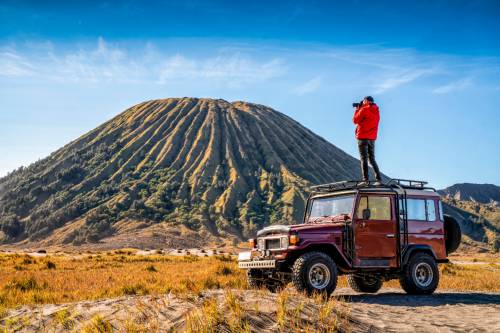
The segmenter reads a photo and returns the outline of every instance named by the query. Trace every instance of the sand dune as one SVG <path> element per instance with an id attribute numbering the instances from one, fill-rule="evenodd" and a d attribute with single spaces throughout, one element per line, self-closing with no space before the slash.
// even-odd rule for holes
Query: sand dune
<path id="1" fill-rule="evenodd" d="M 12 311 L 0 322 L 2 326 L 10 325 L 11 329 L 17 328 L 21 332 L 35 332 L 44 329 L 53 332 L 61 332 L 71 329 L 78 331 L 91 328 L 111 328 L 119 332 L 141 329 L 148 331 L 184 331 L 189 327 L 194 328 L 198 325 L 208 325 L 212 317 L 202 312 L 202 321 L 197 321 L 200 309 L 210 301 L 217 306 L 221 317 L 215 325 L 216 331 L 229 332 L 238 327 L 246 327 L 252 332 L 272 332 L 310 329 L 314 331 L 327 331 L 334 328 L 342 332 L 500 332 L 500 294 L 494 293 L 442 291 L 429 296 L 409 296 L 396 289 L 385 288 L 376 295 L 360 294 L 346 288 L 340 288 L 334 295 L 328 304 L 320 302 L 316 299 L 306 298 L 291 291 L 281 294 L 274 294 L 264 291 L 249 291 L 235 290 L 228 292 L 234 300 L 230 303 L 227 291 L 215 290 L 204 292 L 194 298 L 180 298 L 170 294 L 157 296 L 134 296 L 96 301 L 86 301 L 68 304 L 25 307 Z M 327 318 L 321 317 L 322 312 Z"/>

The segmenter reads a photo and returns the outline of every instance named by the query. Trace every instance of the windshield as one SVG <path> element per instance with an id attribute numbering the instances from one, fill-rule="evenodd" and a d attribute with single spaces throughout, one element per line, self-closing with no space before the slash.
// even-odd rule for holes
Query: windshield
<path id="1" fill-rule="evenodd" d="M 309 219 L 312 219 L 322 217 L 330 217 L 338 216 L 342 214 L 346 214 L 350 216 L 352 213 L 354 202 L 354 196 L 351 195 L 347 196 L 330 197 L 322 198 L 318 198 L 313 200 L 310 211 L 309 215 Z"/>

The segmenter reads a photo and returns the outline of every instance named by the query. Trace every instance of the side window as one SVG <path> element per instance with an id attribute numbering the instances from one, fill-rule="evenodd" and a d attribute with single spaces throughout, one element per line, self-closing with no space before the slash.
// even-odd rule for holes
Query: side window
<path id="1" fill-rule="evenodd" d="M 402 199 L 399 199 L 399 211 L 400 219 L 403 220 L 404 216 L 404 203 Z"/>
<path id="2" fill-rule="evenodd" d="M 428 199 L 426 200 L 427 216 L 427 221 L 435 221 L 436 219 L 436 215 L 435 204 L 434 200 Z"/>
<path id="3" fill-rule="evenodd" d="M 384 196 L 364 196 L 360 198 L 357 213 L 357 218 L 363 218 L 363 209 L 370 208 L 370 220 L 391 220 L 391 212 L 390 197 Z"/>
<path id="4" fill-rule="evenodd" d="M 418 220 L 425 221 L 426 219 L 426 205 L 425 200 L 421 199 L 407 199 L 407 207 L 408 213 L 407 211 L 408 220 Z"/>
<path id="5" fill-rule="evenodd" d="M 407 199 L 408 215 L 408 220 L 429 221 L 436 221 L 436 214 L 435 201 L 431 199 Z M 400 201 L 400 205 L 402 205 L 402 201 Z"/>
<path id="6" fill-rule="evenodd" d="M 357 213 L 357 218 L 362 219 L 363 217 L 363 209 L 364 211 L 367 207 L 368 209 L 368 199 L 366 196 L 362 196 L 359 200 L 358 208 Z"/>
<path id="7" fill-rule="evenodd" d="M 441 200 L 439 200 L 439 212 L 440 220 L 444 222 L 444 217 L 443 206 Z"/>

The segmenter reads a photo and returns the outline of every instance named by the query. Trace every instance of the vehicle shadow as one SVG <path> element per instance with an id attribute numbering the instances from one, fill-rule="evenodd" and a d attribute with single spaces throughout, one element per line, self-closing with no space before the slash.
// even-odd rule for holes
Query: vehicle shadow
<path id="1" fill-rule="evenodd" d="M 496 293 L 464 292 L 437 292 L 431 295 L 410 295 L 394 292 L 380 292 L 376 294 L 354 294 L 347 293 L 333 296 L 333 297 L 354 303 L 360 302 L 370 304 L 397 306 L 411 306 L 415 307 L 422 306 L 432 306 L 449 305 L 464 304 L 487 305 L 500 305 L 500 294 Z"/>

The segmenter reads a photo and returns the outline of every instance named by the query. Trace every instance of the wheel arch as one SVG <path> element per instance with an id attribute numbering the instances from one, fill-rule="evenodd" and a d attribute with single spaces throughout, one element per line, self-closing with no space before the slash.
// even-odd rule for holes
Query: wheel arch
<path id="1" fill-rule="evenodd" d="M 350 265 L 340 251 L 335 245 L 326 243 L 324 244 L 312 244 L 304 248 L 293 253 L 293 255 L 288 260 L 290 261 L 290 265 L 293 265 L 293 262 L 299 257 L 305 253 L 311 252 L 315 251 L 324 253 L 330 257 L 340 269 L 349 269 Z"/>
<path id="2" fill-rule="evenodd" d="M 438 262 L 437 257 L 433 249 L 428 245 L 418 244 L 420 245 L 409 245 L 405 250 L 402 257 L 402 266 L 406 265 L 412 256 L 413 256 L 418 253 L 424 253 L 428 254 L 432 257 Z"/>

